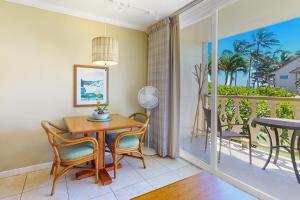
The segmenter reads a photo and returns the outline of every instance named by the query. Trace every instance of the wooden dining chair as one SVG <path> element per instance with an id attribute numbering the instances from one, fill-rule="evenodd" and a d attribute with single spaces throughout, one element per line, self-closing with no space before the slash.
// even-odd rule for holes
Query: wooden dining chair
<path id="1" fill-rule="evenodd" d="M 136 158 L 142 160 L 142 162 L 145 169 L 146 165 L 142 148 L 145 133 L 147 129 L 149 121 L 147 114 L 143 113 L 135 113 L 131 115 L 130 114 L 129 118 L 133 119 L 142 123 L 143 123 L 143 126 L 139 128 L 121 130 L 113 131 L 107 133 L 105 138 L 107 146 L 112 155 L 113 159 L 114 174 L 114 178 L 116 178 L 116 172 L 118 164 L 125 158 L 125 156 Z M 122 155 L 120 159 L 118 159 L 118 155 Z M 133 155 L 136 154 L 138 155 Z"/>
<path id="2" fill-rule="evenodd" d="M 223 130 L 224 127 L 228 127 L 230 125 L 222 125 L 221 122 L 219 115 L 218 114 L 217 121 L 217 125 L 218 137 L 220 138 L 219 149 L 218 158 L 218 162 L 220 162 L 221 154 L 222 139 L 225 139 L 229 141 L 229 149 L 230 147 L 230 142 L 232 139 L 239 138 L 247 138 L 249 141 L 249 161 L 251 165 L 252 163 L 252 152 L 251 135 L 250 128 L 249 124 L 230 124 L 233 126 L 241 126 L 246 128 L 248 133 L 250 134 L 246 135 L 242 135 L 241 132 L 239 133 L 236 132 L 231 130 Z M 208 135 L 211 130 L 211 110 L 207 108 L 203 107 L 205 120 L 206 122 L 206 129 L 205 148 L 205 152 L 207 148 L 208 139 Z"/>
<path id="3" fill-rule="evenodd" d="M 84 169 L 95 171 L 96 184 L 99 181 L 98 176 L 98 145 L 97 140 L 91 137 L 86 137 L 75 139 L 71 139 L 63 137 L 62 134 L 68 131 L 51 122 L 47 121 L 42 121 L 41 125 L 47 134 L 49 142 L 52 148 L 54 155 L 54 161 L 52 166 L 51 173 L 54 176 L 52 188 L 51 195 L 53 195 L 55 191 L 56 187 L 56 181 L 67 173 L 67 171 L 74 167 L 78 166 L 80 164 L 85 163 L 89 161 L 95 161 L 95 168 L 86 168 Z M 63 170 L 60 170 L 60 167 L 64 167 Z"/>

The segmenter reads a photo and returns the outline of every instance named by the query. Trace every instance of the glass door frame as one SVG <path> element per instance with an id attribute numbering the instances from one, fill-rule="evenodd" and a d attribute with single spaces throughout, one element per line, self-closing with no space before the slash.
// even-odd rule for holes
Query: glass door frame
<path id="1" fill-rule="evenodd" d="M 217 144 L 217 121 L 218 97 L 217 93 L 218 81 L 218 34 L 219 20 L 218 15 L 220 10 L 228 5 L 241 0 L 226 0 L 216 1 L 212 0 L 211 6 L 207 6 L 200 10 L 203 14 L 204 12 L 205 16 L 198 15 L 200 11 L 194 8 L 198 6 L 197 5 L 192 8 L 198 11 L 197 15 L 202 17 L 197 21 L 200 21 L 205 18 L 210 17 L 212 18 L 211 28 L 212 32 L 212 53 L 211 92 L 211 104 L 210 104 L 212 112 L 211 119 L 211 133 L 210 158 L 210 162 L 209 164 L 194 157 L 186 153 L 187 152 L 180 151 L 180 157 L 187 160 L 192 163 L 213 174 L 238 188 L 239 188 L 258 198 L 263 199 L 274 199 L 271 196 L 233 177 L 226 174 L 218 169 L 217 153 L 218 155 Z M 191 11 L 187 16 L 191 17 Z"/>

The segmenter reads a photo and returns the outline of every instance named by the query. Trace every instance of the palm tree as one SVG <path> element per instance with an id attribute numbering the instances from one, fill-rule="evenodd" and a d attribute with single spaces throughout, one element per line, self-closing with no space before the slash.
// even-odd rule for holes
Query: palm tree
<path id="1" fill-rule="evenodd" d="M 266 30 L 268 29 L 261 29 L 252 35 L 253 41 L 255 45 L 256 49 L 256 53 L 258 53 L 262 50 L 260 49 L 272 49 L 272 47 L 280 44 L 279 39 L 278 41 L 275 37 L 277 36 L 272 32 Z"/>
<path id="2" fill-rule="evenodd" d="M 247 65 L 248 71 L 248 77 L 247 86 L 250 86 L 251 70 L 252 57 L 250 56 L 251 54 L 251 49 L 253 48 L 254 44 L 249 42 L 245 40 L 235 40 L 233 44 L 233 46 L 235 53 L 239 54 L 244 57 L 248 57 L 249 62 L 246 64 L 249 64 L 250 65 Z M 235 84 L 236 86 L 237 76 L 237 71 L 235 74 Z"/>
<path id="3" fill-rule="evenodd" d="M 257 56 L 261 55 L 262 50 L 267 49 L 273 49 L 271 48 L 280 44 L 279 40 L 275 39 L 276 35 L 274 33 L 269 31 L 265 29 L 260 29 L 252 35 L 253 42 L 253 46 L 255 47 L 253 52 L 251 52 L 251 57 L 256 57 L 257 59 Z M 259 64 L 256 59 L 255 63 L 254 61 L 254 66 L 256 69 L 257 70 Z M 253 84 L 253 88 L 255 86 L 255 82 L 257 82 L 257 80 L 255 80 Z M 251 71 L 252 63 L 252 62 L 251 61 L 250 69 Z"/>
<path id="4" fill-rule="evenodd" d="M 222 55 L 219 59 L 218 66 L 219 70 L 223 71 L 225 74 L 225 80 L 224 85 L 227 85 L 228 80 L 229 76 L 230 68 L 232 64 L 231 65 L 231 61 L 230 56 Z"/>
<path id="5" fill-rule="evenodd" d="M 232 63 L 231 61 L 232 65 L 230 69 L 230 85 L 232 85 L 232 81 L 235 80 L 235 87 L 237 83 L 237 73 L 240 72 L 246 73 L 247 72 L 248 64 L 245 59 L 241 55 L 236 53 L 237 54 L 232 55 L 231 57 Z M 233 77 L 235 74 L 235 78 Z"/>
<path id="6" fill-rule="evenodd" d="M 274 54 L 279 53 L 279 56 L 278 67 L 281 67 L 291 60 L 294 57 L 290 54 L 292 53 L 286 50 L 278 49 L 280 50 L 278 50 L 273 53 L 276 53 Z"/>
<path id="7" fill-rule="evenodd" d="M 268 79 L 269 73 L 273 70 L 278 68 L 278 62 L 279 64 L 278 58 L 277 58 L 275 53 L 269 52 L 264 52 L 266 53 L 262 53 L 253 55 L 254 60 L 257 64 L 258 63 L 256 70 L 257 71 L 253 73 L 252 77 L 254 81 L 255 82 L 256 82 L 258 86 L 262 84 L 268 84 Z"/>
<path id="8" fill-rule="evenodd" d="M 227 54 L 228 52 L 227 50 L 219 59 L 219 69 L 225 73 L 225 83 L 223 84 L 227 85 L 228 83 L 229 77 L 230 79 L 230 84 L 231 86 L 234 79 L 234 75 L 239 71 L 246 72 L 247 68 L 247 63 L 243 57 L 239 54 L 237 53 L 231 54 Z M 235 79 L 236 81 L 236 78 Z"/>

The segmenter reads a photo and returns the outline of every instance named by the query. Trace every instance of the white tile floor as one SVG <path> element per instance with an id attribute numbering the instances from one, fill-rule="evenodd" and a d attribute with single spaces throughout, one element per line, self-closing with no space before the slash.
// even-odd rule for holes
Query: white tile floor
<path id="1" fill-rule="evenodd" d="M 50 195 L 52 179 L 50 175 L 50 169 L 41 170 L 29 173 L 0 179 L 0 199 L 3 200 L 91 200 L 126 200 L 179 180 L 198 173 L 202 170 L 181 159 L 161 158 L 157 156 L 146 157 L 147 169 L 142 168 L 142 163 L 138 160 L 130 158 L 126 158 L 123 162 L 123 167 L 117 171 L 117 179 L 113 179 L 113 183 L 107 187 L 100 184 L 94 184 L 94 179 L 93 177 L 81 180 L 74 180 L 74 174 L 77 170 L 72 170 L 66 177 L 62 178 L 57 185 L 57 189 L 55 195 L 51 197 Z"/>

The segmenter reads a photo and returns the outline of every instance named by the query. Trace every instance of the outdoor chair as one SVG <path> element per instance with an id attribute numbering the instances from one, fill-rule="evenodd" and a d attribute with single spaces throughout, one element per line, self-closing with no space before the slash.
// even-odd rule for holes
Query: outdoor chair
<path id="1" fill-rule="evenodd" d="M 231 124 L 231 126 L 241 126 L 245 128 L 247 130 L 248 134 L 249 135 L 242 135 L 242 132 L 238 133 L 234 131 L 230 130 L 223 130 L 224 127 L 228 127 L 229 126 L 228 124 L 224 125 L 221 124 L 220 116 L 218 114 L 217 121 L 217 129 L 218 133 L 217 137 L 221 138 L 220 139 L 219 148 L 218 158 L 218 162 L 220 162 L 221 153 L 222 139 L 225 139 L 229 141 L 229 149 L 230 147 L 230 143 L 232 139 L 243 138 L 247 138 L 249 141 L 249 161 L 251 165 L 252 163 L 252 152 L 251 135 L 250 128 L 249 124 Z M 208 135 L 210 131 L 211 133 L 211 110 L 204 107 L 203 106 L 205 120 L 206 122 L 206 129 L 205 148 L 205 152 L 207 148 L 208 139 Z"/>

